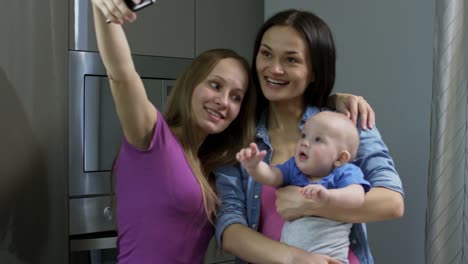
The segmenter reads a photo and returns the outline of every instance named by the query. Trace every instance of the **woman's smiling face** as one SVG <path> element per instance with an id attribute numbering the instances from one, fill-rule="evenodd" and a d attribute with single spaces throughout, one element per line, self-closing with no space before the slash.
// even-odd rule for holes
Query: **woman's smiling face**
<path id="1" fill-rule="evenodd" d="M 201 133 L 206 135 L 219 133 L 225 130 L 237 116 L 239 113 L 242 101 L 247 90 L 248 80 L 248 75 L 240 62 L 232 58 L 225 58 L 218 63 L 203 81 L 196 86 L 192 95 L 192 109 L 197 126 L 201 129 Z"/>
<path id="2" fill-rule="evenodd" d="M 262 38 L 259 50 L 256 57 L 256 68 L 258 77 L 263 94 L 268 100 L 273 102 L 302 100 L 305 91 L 310 82 L 314 81 L 310 53 L 307 44 L 302 35 L 293 28 L 288 26 L 273 26 L 266 31 Z"/>

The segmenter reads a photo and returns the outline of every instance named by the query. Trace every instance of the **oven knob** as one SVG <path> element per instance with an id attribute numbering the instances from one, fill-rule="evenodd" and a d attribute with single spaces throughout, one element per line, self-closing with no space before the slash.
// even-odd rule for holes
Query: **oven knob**
<path id="1" fill-rule="evenodd" d="M 104 216 L 104 219 L 109 222 L 113 220 L 113 212 L 111 207 L 106 207 L 103 212 Z"/>

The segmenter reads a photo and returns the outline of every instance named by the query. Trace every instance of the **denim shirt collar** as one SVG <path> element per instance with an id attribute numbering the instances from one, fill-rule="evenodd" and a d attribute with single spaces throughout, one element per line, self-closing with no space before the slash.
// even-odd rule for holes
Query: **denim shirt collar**
<path id="1" fill-rule="evenodd" d="M 267 126 L 268 108 L 266 108 L 262 113 L 259 120 L 256 128 L 257 134 L 256 133 L 257 138 L 260 138 L 265 140 L 268 135 Z M 301 121 L 299 124 L 299 129 L 302 130 L 305 123 L 307 119 L 319 112 L 322 111 L 317 107 L 308 105 L 305 110 L 302 117 Z"/>

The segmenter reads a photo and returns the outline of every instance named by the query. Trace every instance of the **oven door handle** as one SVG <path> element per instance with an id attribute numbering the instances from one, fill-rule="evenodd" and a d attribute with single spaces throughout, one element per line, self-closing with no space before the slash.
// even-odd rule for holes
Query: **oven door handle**
<path id="1" fill-rule="evenodd" d="M 117 237 L 106 237 L 102 238 L 82 239 L 71 239 L 70 242 L 70 251 L 72 252 L 83 251 L 96 250 L 109 249 L 116 248 L 116 243 Z"/>

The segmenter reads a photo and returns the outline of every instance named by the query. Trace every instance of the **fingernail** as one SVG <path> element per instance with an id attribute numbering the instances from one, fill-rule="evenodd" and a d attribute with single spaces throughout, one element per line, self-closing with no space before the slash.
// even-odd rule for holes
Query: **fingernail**
<path id="1" fill-rule="evenodd" d="M 110 22 L 111 24 L 111 20 L 110 19 L 106 19 L 106 21 L 105 22 L 109 24 Z"/>
<path id="2" fill-rule="evenodd" d="M 127 18 L 130 22 L 134 22 L 136 19 L 136 14 L 132 13 L 128 15 L 127 14 Z"/>

